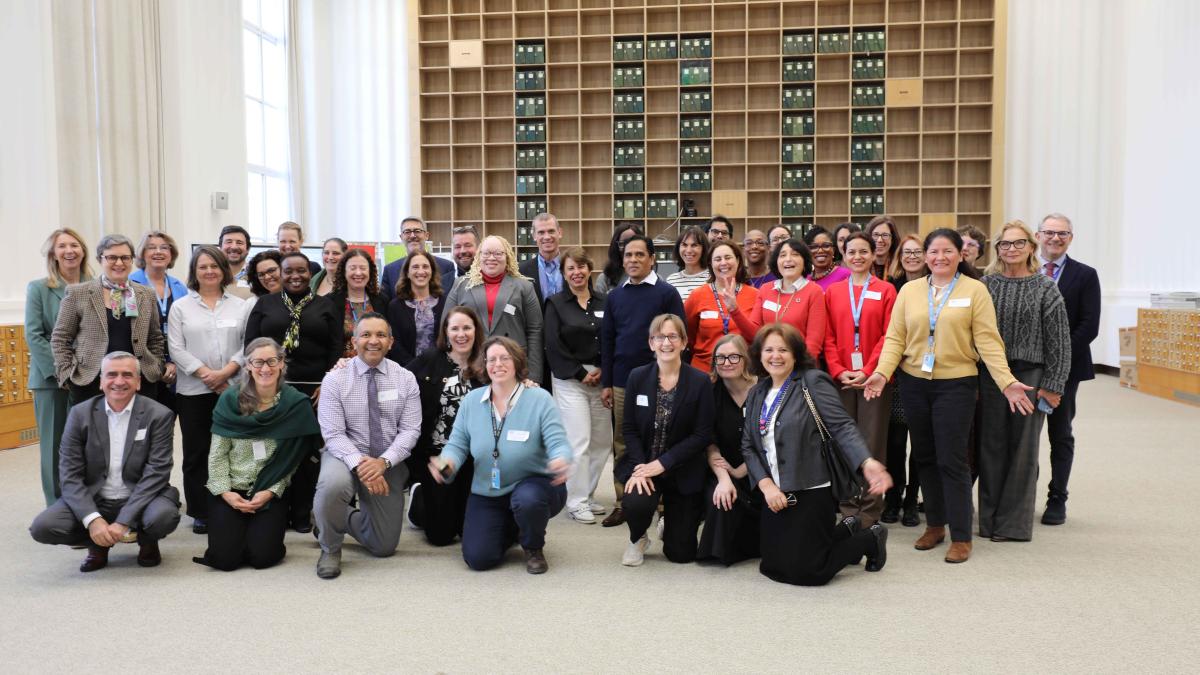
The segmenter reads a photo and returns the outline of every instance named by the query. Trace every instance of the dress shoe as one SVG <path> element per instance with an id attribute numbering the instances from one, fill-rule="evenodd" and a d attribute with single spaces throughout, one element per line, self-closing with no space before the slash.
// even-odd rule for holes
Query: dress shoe
<path id="1" fill-rule="evenodd" d="M 545 557 L 542 549 L 524 549 L 526 569 L 529 574 L 544 574 L 548 569 L 548 563 Z"/>
<path id="2" fill-rule="evenodd" d="M 208 530 L 206 520 L 197 518 L 193 520 L 192 530 L 194 534 L 201 535 L 207 534 Z"/>
<path id="3" fill-rule="evenodd" d="M 945 526 L 928 526 L 922 535 L 914 544 L 914 549 L 922 551 L 931 549 L 942 543 L 945 539 Z"/>
<path id="4" fill-rule="evenodd" d="M 887 506 L 883 512 L 880 519 L 884 523 L 897 523 L 900 519 L 900 508 L 893 506 Z"/>
<path id="5" fill-rule="evenodd" d="M 868 530 L 874 537 L 876 542 L 876 552 L 872 555 L 867 556 L 865 568 L 866 572 L 876 572 L 881 570 L 886 563 L 887 557 L 886 545 L 888 536 L 888 529 L 879 523 L 871 526 Z"/>
<path id="6" fill-rule="evenodd" d="M 162 561 L 160 550 L 157 541 L 151 541 L 147 542 L 143 542 L 139 544 L 139 552 L 137 558 L 137 565 L 144 567 L 153 567 L 159 565 Z"/>
<path id="7" fill-rule="evenodd" d="M 1065 499 L 1050 498 L 1047 502 L 1041 521 L 1042 525 L 1048 525 L 1052 526 L 1064 524 L 1066 519 Z"/>
<path id="8" fill-rule="evenodd" d="M 317 576 L 322 579 L 333 579 L 338 577 L 341 572 L 341 550 L 332 553 L 323 551 L 320 555 L 316 567 Z"/>
<path id="9" fill-rule="evenodd" d="M 92 572 L 107 567 L 109 548 L 93 544 L 88 546 L 88 552 L 79 569 L 84 573 Z"/>
<path id="10" fill-rule="evenodd" d="M 904 527 L 917 527 L 920 523 L 920 516 L 916 507 L 906 507 L 903 512 L 901 522 Z"/>
<path id="11" fill-rule="evenodd" d="M 614 508 L 612 512 L 601 522 L 602 527 L 612 527 L 619 526 L 625 523 L 625 517 L 621 508 L 619 506 Z"/>
<path id="12" fill-rule="evenodd" d="M 841 541 L 849 538 L 862 529 L 862 522 L 858 515 L 844 517 L 840 520 L 835 528 L 833 539 L 835 541 Z"/>
<path id="13" fill-rule="evenodd" d="M 962 563 L 967 561 L 971 555 L 972 545 L 972 541 L 958 542 L 952 542 L 945 557 L 945 562 L 950 563 Z"/>
<path id="14" fill-rule="evenodd" d="M 297 532 L 301 534 L 307 534 L 313 532 L 313 526 L 310 520 L 305 522 L 298 522 L 292 524 L 292 529 Z"/>

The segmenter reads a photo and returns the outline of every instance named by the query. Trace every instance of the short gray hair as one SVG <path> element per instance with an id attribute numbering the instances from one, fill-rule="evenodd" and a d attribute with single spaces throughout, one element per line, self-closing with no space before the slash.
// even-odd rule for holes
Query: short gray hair
<path id="1" fill-rule="evenodd" d="M 126 236 L 119 234 L 110 234 L 104 236 L 97 245 L 97 259 L 102 260 L 106 251 L 111 248 L 124 245 L 128 247 L 132 256 L 136 249 L 132 241 Z"/>
<path id="2" fill-rule="evenodd" d="M 536 215 L 531 222 L 534 224 L 552 219 L 556 226 L 556 228 L 561 229 L 561 226 L 556 216 L 548 212 L 544 212 Z"/>
<path id="3" fill-rule="evenodd" d="M 103 373 L 105 365 L 110 361 L 121 360 L 130 360 L 134 361 L 135 367 L 135 372 L 140 378 L 140 362 L 134 354 L 126 351 L 114 351 L 105 355 L 102 360 L 101 367 L 101 373 Z"/>
<path id="4" fill-rule="evenodd" d="M 1063 214 L 1057 212 L 1053 212 L 1043 217 L 1038 226 L 1038 231 L 1041 231 L 1042 227 L 1047 220 L 1056 220 L 1064 222 L 1073 233 L 1073 225 L 1069 217 Z"/>

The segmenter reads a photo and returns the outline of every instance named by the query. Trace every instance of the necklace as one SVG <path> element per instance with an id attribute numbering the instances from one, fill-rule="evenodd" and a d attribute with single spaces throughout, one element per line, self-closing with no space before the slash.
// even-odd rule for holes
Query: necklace
<path id="1" fill-rule="evenodd" d="M 833 272 L 836 268 L 834 265 L 822 272 L 818 272 L 815 268 L 809 278 L 814 281 L 819 280 L 827 276 Z"/>

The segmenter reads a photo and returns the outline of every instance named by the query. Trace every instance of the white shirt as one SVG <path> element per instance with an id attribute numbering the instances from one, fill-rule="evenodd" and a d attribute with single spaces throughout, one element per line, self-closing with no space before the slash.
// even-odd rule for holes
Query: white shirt
<path id="1" fill-rule="evenodd" d="M 622 286 L 629 285 L 633 285 L 646 284 L 653 285 L 657 283 L 658 277 L 655 271 L 650 271 L 652 272 L 639 282 L 634 282 L 631 278 L 627 278 Z"/>
<path id="2" fill-rule="evenodd" d="M 168 318 L 168 346 L 171 359 L 177 366 L 177 393 L 183 395 L 199 395 L 213 393 L 194 373 L 202 366 L 215 370 L 221 369 L 231 362 L 242 364 L 243 341 L 247 315 L 245 309 L 246 301 L 226 291 L 213 309 L 209 309 L 197 291 L 191 290 L 188 295 L 174 304 Z"/>
<path id="3" fill-rule="evenodd" d="M 131 414 L 134 401 L 132 398 L 123 411 L 115 412 L 105 400 L 105 408 L 109 438 L 108 470 L 106 479 L 97 495 L 103 499 L 116 501 L 127 499 L 131 492 L 125 484 L 122 475 L 125 445 L 131 420 Z M 93 512 L 81 520 L 86 529 L 94 519 L 100 517 L 100 513 Z"/>
<path id="4" fill-rule="evenodd" d="M 778 467 L 778 461 L 774 433 L 774 421 L 777 416 L 780 408 L 776 407 L 767 421 L 767 432 L 763 439 L 763 445 L 772 479 L 777 487 L 780 485 L 780 479 Z M 780 392 L 780 388 L 771 388 L 767 393 L 765 400 L 769 410 L 773 403 Z"/>

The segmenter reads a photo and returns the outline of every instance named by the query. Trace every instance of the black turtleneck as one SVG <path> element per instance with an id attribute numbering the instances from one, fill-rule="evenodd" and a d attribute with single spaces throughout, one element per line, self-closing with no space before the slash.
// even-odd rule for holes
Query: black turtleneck
<path id="1" fill-rule="evenodd" d="M 285 377 L 288 382 L 319 382 L 340 357 L 343 349 L 342 328 L 331 303 L 326 296 L 314 296 L 301 312 L 300 329 L 300 345 L 287 354 L 288 369 Z M 291 324 L 291 316 L 284 303 L 282 293 L 263 295 L 255 304 L 247 321 L 245 336 L 246 344 L 259 337 L 270 337 L 281 344 Z M 310 292 L 306 290 L 300 294 L 287 293 L 294 304 L 301 302 Z"/>

